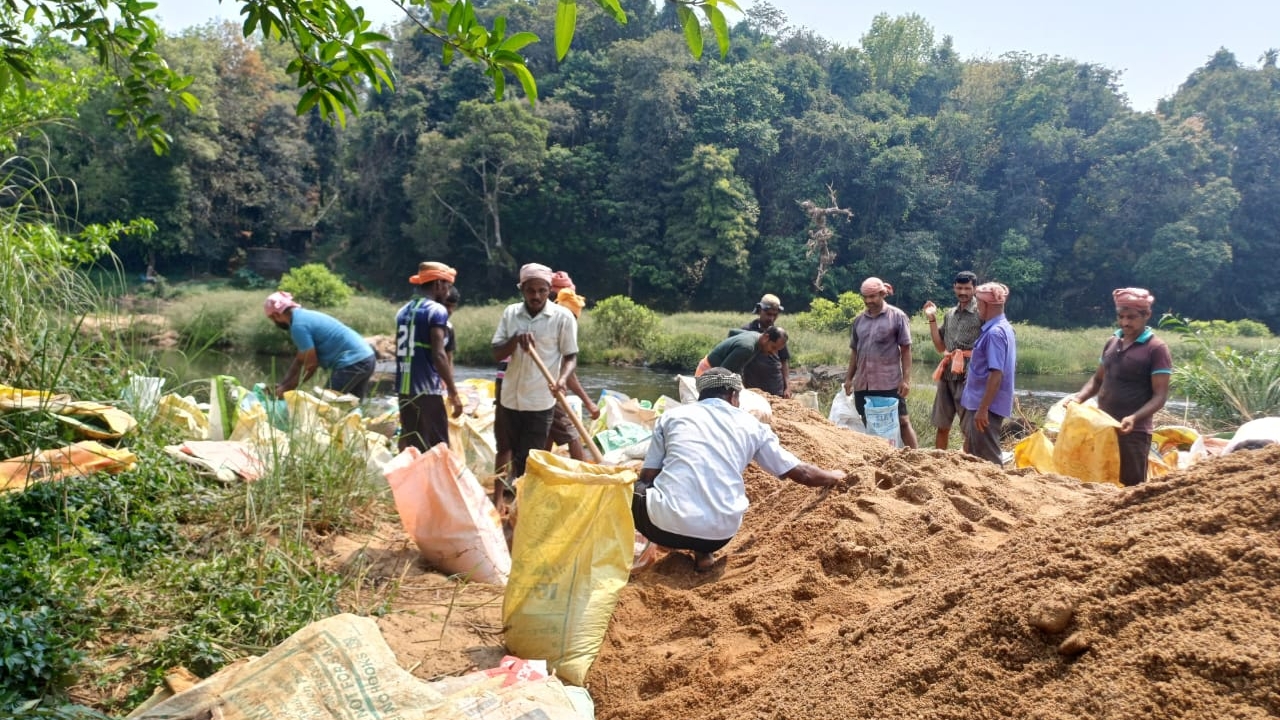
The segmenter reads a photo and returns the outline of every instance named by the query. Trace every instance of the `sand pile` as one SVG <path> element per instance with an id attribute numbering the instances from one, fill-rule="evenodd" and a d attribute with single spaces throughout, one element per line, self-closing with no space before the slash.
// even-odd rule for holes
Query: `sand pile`
<path id="1" fill-rule="evenodd" d="M 1280 461 L 1280 449 L 1223 458 L 1129 492 L 1021 471 L 1009 473 L 977 460 L 931 451 L 891 452 L 876 441 L 844 431 L 789 401 L 778 401 L 774 426 L 784 443 L 806 461 L 850 471 L 850 480 L 827 495 L 748 470 L 753 505 L 723 567 L 705 575 L 693 572 L 690 558 L 679 553 L 634 576 L 621 598 L 606 644 L 588 679 L 600 718 L 878 718 L 1257 717 L 1280 716 L 1280 484 L 1267 470 Z"/>

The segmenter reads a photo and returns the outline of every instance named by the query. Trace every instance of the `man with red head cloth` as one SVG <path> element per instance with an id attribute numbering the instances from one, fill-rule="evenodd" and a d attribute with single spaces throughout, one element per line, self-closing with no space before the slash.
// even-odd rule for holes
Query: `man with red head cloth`
<path id="1" fill-rule="evenodd" d="M 1153 417 L 1167 402 L 1172 369 L 1171 354 L 1168 347 L 1147 324 L 1151 316 L 1154 296 L 1143 288 L 1121 288 L 1112 292 L 1119 328 L 1105 344 L 1097 371 L 1071 399 L 1080 403 L 1096 395 L 1099 408 L 1119 421 L 1120 478 L 1122 485 L 1131 486 L 1145 482 L 1153 428 Z"/>
<path id="2" fill-rule="evenodd" d="M 454 417 L 461 414 L 463 406 L 453 379 L 452 362 L 448 353 L 449 312 L 445 304 L 456 279 L 456 270 L 440 262 L 421 262 L 417 273 L 409 278 L 409 283 L 419 286 L 422 296 L 402 306 L 396 315 L 396 384 L 400 410 L 401 431 L 398 446 L 402 450 L 412 445 L 424 452 L 439 443 L 448 443 L 449 426 L 445 403 L 447 395 Z"/>

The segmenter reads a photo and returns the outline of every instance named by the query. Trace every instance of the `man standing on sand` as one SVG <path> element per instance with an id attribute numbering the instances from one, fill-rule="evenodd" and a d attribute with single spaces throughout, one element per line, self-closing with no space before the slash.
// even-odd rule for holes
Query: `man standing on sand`
<path id="1" fill-rule="evenodd" d="M 965 451 L 999 465 L 1003 465 L 1000 430 L 1004 422 L 1012 414 L 1016 361 L 1016 340 L 1014 332 L 1003 311 L 1010 290 L 1002 284 L 993 282 L 980 285 L 975 292 L 980 317 L 983 322 L 980 334 L 973 348 L 961 404 L 966 410 L 963 420 Z"/>
<path id="2" fill-rule="evenodd" d="M 448 349 L 449 335 L 449 311 L 445 304 L 453 288 L 457 271 L 439 262 L 422 262 L 408 282 L 419 286 L 422 296 L 405 304 L 396 314 L 396 385 L 399 403 L 401 431 L 398 446 L 400 450 L 413 446 L 424 452 L 439 443 L 448 444 L 449 424 L 444 399 L 447 394 L 454 418 L 462 414 L 463 405 L 454 382 L 452 364 Z"/>
<path id="3" fill-rule="evenodd" d="M 738 407 L 741 377 L 723 368 L 711 368 L 696 380 L 699 402 L 676 406 L 659 415 L 633 494 L 632 513 L 636 529 L 653 543 L 667 548 L 693 551 L 697 571 L 708 571 L 720 560 L 714 554 L 729 543 L 740 527 L 749 503 L 742 473 L 753 460 L 769 473 L 811 487 L 830 487 L 839 483 L 847 474 L 803 463 L 781 446 L 774 431 Z"/>
<path id="4" fill-rule="evenodd" d="M 922 307 L 927 318 L 933 346 L 943 356 L 933 375 L 936 390 L 931 419 L 936 429 L 935 449 L 948 449 L 950 431 L 954 418 L 959 415 L 963 429 L 964 410 L 961 400 L 966 378 L 966 362 L 971 356 L 973 346 L 981 330 L 982 321 L 979 316 L 975 297 L 976 275 L 969 271 L 961 271 L 953 279 L 953 291 L 957 300 L 957 306 L 946 310 L 941 325 L 937 321 L 937 308 L 931 300 Z"/>
<path id="5" fill-rule="evenodd" d="M 288 292 L 279 291 L 268 296 L 264 303 L 264 313 L 277 327 L 289 333 L 292 341 L 298 351 L 284 377 L 274 389 L 278 398 L 312 377 L 319 367 L 331 371 L 328 389 L 341 393 L 349 393 L 363 400 L 376 365 L 373 347 L 359 334 L 336 319 L 324 313 L 303 309 Z"/>
<path id="6" fill-rule="evenodd" d="M 1095 373 L 1070 400 L 1081 403 L 1096 395 L 1099 408 L 1119 421 L 1120 482 L 1127 487 L 1145 482 L 1147 475 L 1147 461 L 1151 446 L 1154 414 L 1164 407 L 1168 397 L 1172 368 L 1171 354 L 1168 347 L 1147 324 L 1151 316 L 1154 295 L 1142 288 L 1123 288 L 1112 291 L 1119 328 L 1104 346 L 1100 363 Z"/>
<path id="7" fill-rule="evenodd" d="M 869 277 L 862 284 L 860 290 L 866 309 L 854 319 L 851 330 L 850 359 L 844 382 L 844 393 L 854 395 L 855 409 L 866 423 L 865 406 L 867 397 L 895 398 L 898 402 L 899 427 L 904 446 L 914 448 L 918 446 L 917 436 L 910 422 L 906 401 L 910 386 L 911 358 L 911 336 L 908 318 L 903 311 L 887 303 L 885 298 L 894 292 L 892 286 L 875 277 Z"/>
<path id="8" fill-rule="evenodd" d="M 742 376 L 745 387 L 759 389 L 776 396 L 788 398 L 792 396 L 789 386 L 789 363 L 790 355 L 788 346 L 784 345 L 773 353 L 757 353 L 742 370 Z M 783 310 L 779 298 L 772 294 L 765 294 L 755 306 L 757 317 L 742 327 L 745 331 L 763 332 L 776 325 L 777 318 Z"/>
<path id="9" fill-rule="evenodd" d="M 531 450 L 545 448 L 556 403 L 555 392 L 564 393 L 575 370 L 578 350 L 576 321 L 570 311 L 549 301 L 553 272 L 545 265 L 530 263 L 520 268 L 518 286 L 524 301 L 506 306 L 492 340 L 493 357 L 497 363 L 509 358 L 499 400 L 506 414 L 504 431 L 512 454 L 507 484 L 524 474 L 526 460 Z M 548 382 L 531 356 L 535 351 L 552 376 L 552 382 Z"/>

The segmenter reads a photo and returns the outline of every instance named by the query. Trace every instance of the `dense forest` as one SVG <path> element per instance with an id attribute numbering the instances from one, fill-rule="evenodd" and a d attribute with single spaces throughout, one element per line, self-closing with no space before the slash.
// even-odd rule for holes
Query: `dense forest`
<path id="1" fill-rule="evenodd" d="M 584 6 L 571 54 L 558 64 L 551 46 L 556 3 L 505 1 L 480 6 L 545 39 L 525 50 L 541 94 L 533 105 L 508 84 L 506 101 L 494 102 L 492 81 L 472 62 L 441 63 L 439 43 L 405 26 L 392 31 L 396 90 L 368 94 L 363 111 L 342 128 L 294 110 L 299 92 L 284 72 L 289 49 L 245 41 L 238 26 L 207 24 L 165 39 L 158 49 L 204 102 L 197 112 L 165 109 L 173 148 L 164 156 L 113 125 L 106 93 L 87 93 L 69 121 L 22 138 L 12 155 L 45 157 L 63 183 L 50 182 L 80 224 L 149 217 L 157 231 L 122 238 L 114 249 L 133 274 L 150 265 L 171 278 L 231 274 L 258 247 L 281 248 L 297 262 L 318 261 L 370 290 L 400 297 L 418 260 L 444 260 L 457 267 L 466 301 L 510 297 L 518 264 L 535 260 L 568 271 L 590 299 L 623 293 L 658 309 L 742 309 L 767 290 L 798 311 L 814 296 L 832 297 L 874 274 L 895 284 L 897 304 L 914 310 L 927 298 L 945 298 L 953 272 L 966 268 L 1011 286 L 1010 316 L 1056 327 L 1106 322 L 1113 286 L 1150 286 L 1161 309 L 1199 318 L 1255 318 L 1280 330 L 1280 282 L 1273 271 L 1280 252 L 1280 72 L 1275 51 L 1246 62 L 1221 49 L 1152 112 L 1134 112 L 1118 89 L 1116 71 L 1080 60 L 1015 54 L 965 61 L 925 18 L 878 16 L 855 47 L 838 46 L 808 29 L 791 27 L 776 7 L 757 2 L 733 30 L 728 55 L 690 56 L 671 3 L 627 2 L 627 25 Z M 68 66 L 78 63 L 74 49 L 45 38 L 41 51 Z"/>

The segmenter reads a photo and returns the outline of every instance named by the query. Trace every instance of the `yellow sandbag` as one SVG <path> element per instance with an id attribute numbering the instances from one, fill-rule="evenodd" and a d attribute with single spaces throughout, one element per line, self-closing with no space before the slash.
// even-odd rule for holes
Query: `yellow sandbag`
<path id="1" fill-rule="evenodd" d="M 29 409 L 40 409 L 56 397 L 48 391 L 31 390 L 13 387 L 0 383 L 0 410 Z"/>
<path id="2" fill-rule="evenodd" d="M 506 646 L 512 654 L 529 659 L 545 659 L 564 681 L 581 686 L 602 642 L 620 590 L 627 583 L 634 552 L 634 526 L 630 511 L 631 492 L 637 474 L 628 468 L 594 465 L 534 449 L 529 456 L 525 474 L 518 483 L 519 520 L 515 528 L 512 551 L 512 570 L 504 597 L 503 617 Z"/>
<path id="3" fill-rule="evenodd" d="M 72 445 L 40 451 L 0 462 L 0 491 L 22 490 L 32 483 L 85 475 L 97 472 L 117 473 L 132 469 L 135 465 L 138 457 L 125 448 L 110 448 L 93 441 L 82 441 Z"/>
<path id="4" fill-rule="evenodd" d="M 72 427 L 77 434 L 93 439 L 119 439 L 137 427 L 137 421 L 129 413 L 113 406 L 91 401 L 77 401 L 67 403 L 54 409 L 56 419 Z"/>
<path id="5" fill-rule="evenodd" d="M 1120 424 L 1106 413 L 1095 407 L 1078 403 L 1071 403 L 1066 406 L 1066 412 L 1053 451 L 1053 462 L 1057 473 L 1074 477 L 1086 482 L 1111 483 L 1120 486 L 1120 459 L 1117 432 Z"/>
<path id="6" fill-rule="evenodd" d="M 1159 453 L 1163 456 L 1171 450 L 1179 449 L 1184 446 L 1189 449 L 1201 436 L 1195 429 L 1184 426 L 1161 426 L 1154 429 L 1151 440 L 1156 444 Z"/>
<path id="7" fill-rule="evenodd" d="M 1020 468 L 1031 467 L 1042 473 L 1052 473 L 1056 472 L 1053 460 L 1054 444 L 1048 437 L 1043 429 L 1041 429 L 1019 442 L 1013 450 L 1015 467 Z"/>
<path id="8" fill-rule="evenodd" d="M 156 412 L 156 418 L 177 428 L 185 438 L 199 440 L 209 439 L 209 424 L 208 417 L 191 398 L 179 396 L 173 393 L 168 393 L 160 398 Z"/>

